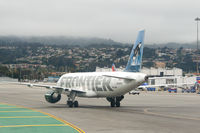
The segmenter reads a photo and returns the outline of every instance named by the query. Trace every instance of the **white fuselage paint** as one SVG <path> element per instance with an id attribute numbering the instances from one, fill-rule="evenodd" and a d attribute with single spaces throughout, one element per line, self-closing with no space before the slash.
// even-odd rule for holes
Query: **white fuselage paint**
<path id="1" fill-rule="evenodd" d="M 111 97 L 120 96 L 125 94 L 135 88 L 136 88 L 144 82 L 145 82 L 145 78 L 146 74 L 141 73 L 125 72 L 87 72 L 85 73 L 70 73 L 62 75 L 58 82 L 57 81 L 57 86 L 60 86 L 64 88 L 72 89 L 72 88 L 76 90 L 85 91 L 85 93 L 77 93 L 76 95 L 80 97 Z M 69 91 L 63 91 L 64 92 L 61 93 L 69 95 Z"/>

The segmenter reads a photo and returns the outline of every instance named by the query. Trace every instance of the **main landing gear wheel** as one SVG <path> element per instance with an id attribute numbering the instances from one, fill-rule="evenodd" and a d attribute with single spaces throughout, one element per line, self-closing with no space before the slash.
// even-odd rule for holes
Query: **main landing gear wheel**
<path id="1" fill-rule="evenodd" d="M 120 107 L 120 101 L 124 98 L 123 94 L 122 96 L 114 97 L 109 97 L 105 98 L 108 99 L 106 100 L 110 102 L 110 106 L 112 107 L 116 107 L 114 106 L 119 107 Z"/>
<path id="2" fill-rule="evenodd" d="M 110 103 L 111 108 L 112 107 L 115 107 L 115 101 L 113 99 Z"/>
<path id="3" fill-rule="evenodd" d="M 67 101 L 67 105 L 71 108 L 73 107 L 73 102 L 71 101 Z"/>
<path id="4" fill-rule="evenodd" d="M 116 101 L 116 107 L 120 107 L 120 101 Z"/>
<path id="5" fill-rule="evenodd" d="M 78 107 L 79 106 L 78 101 L 74 101 L 74 107 Z"/>
<path id="6" fill-rule="evenodd" d="M 78 107 L 79 106 L 78 101 L 73 101 L 75 102 L 71 101 L 67 101 L 67 105 L 71 108 L 74 107 Z"/>

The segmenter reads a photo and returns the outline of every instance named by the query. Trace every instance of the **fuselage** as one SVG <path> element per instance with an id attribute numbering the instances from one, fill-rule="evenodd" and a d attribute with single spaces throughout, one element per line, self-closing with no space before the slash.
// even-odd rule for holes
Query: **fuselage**
<path id="1" fill-rule="evenodd" d="M 62 88 L 74 89 L 82 91 L 86 92 L 84 93 L 77 93 L 77 96 L 82 97 L 113 97 L 123 95 L 142 84 L 145 80 L 146 74 L 141 73 L 129 72 L 90 72 L 84 73 L 70 73 L 62 75 L 58 82 L 57 81 L 57 86 L 64 87 Z M 68 94 L 68 92 L 61 92 L 64 94 Z"/>

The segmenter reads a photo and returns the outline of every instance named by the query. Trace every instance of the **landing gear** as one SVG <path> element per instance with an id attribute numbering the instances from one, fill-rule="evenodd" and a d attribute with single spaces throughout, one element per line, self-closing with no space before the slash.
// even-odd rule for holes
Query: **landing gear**
<path id="1" fill-rule="evenodd" d="M 116 101 L 116 107 L 120 107 L 120 101 Z"/>
<path id="2" fill-rule="evenodd" d="M 106 99 L 110 102 L 110 106 L 112 107 L 116 107 L 114 106 L 119 107 L 120 107 L 120 101 L 124 98 L 123 94 L 122 96 L 114 97 L 107 97 Z"/>
<path id="3" fill-rule="evenodd" d="M 73 107 L 73 102 L 71 101 L 67 101 L 67 103 L 70 108 Z"/>
<path id="4" fill-rule="evenodd" d="M 76 96 L 76 93 L 75 92 L 71 92 L 68 96 L 67 104 L 70 108 L 74 107 L 78 107 L 79 106 L 78 101 L 74 101 Z"/>
<path id="5" fill-rule="evenodd" d="M 73 101 L 75 102 L 71 101 L 67 101 L 67 105 L 71 108 L 74 107 L 78 107 L 79 106 L 78 101 Z"/>
<path id="6" fill-rule="evenodd" d="M 78 107 L 79 106 L 78 101 L 75 101 L 74 103 L 74 107 Z"/>
<path id="7" fill-rule="evenodd" d="M 115 100 L 113 99 L 110 103 L 111 108 L 112 107 L 115 107 Z"/>

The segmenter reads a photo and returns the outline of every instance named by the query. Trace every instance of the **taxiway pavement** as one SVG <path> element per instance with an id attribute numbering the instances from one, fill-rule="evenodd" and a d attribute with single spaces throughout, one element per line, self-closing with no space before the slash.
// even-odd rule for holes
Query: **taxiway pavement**
<path id="1" fill-rule="evenodd" d="M 133 133 L 180 133 L 196 133 L 200 131 L 200 95 L 196 94 L 181 94 L 183 93 L 173 94 L 175 93 L 170 94 L 166 92 L 143 92 L 139 95 L 125 95 L 124 99 L 121 103 L 121 108 L 111 108 L 105 98 L 100 98 L 98 99 L 94 98 L 90 99 L 86 98 L 77 98 L 80 107 L 76 108 L 68 108 L 66 105 L 66 96 L 62 95 L 61 101 L 55 104 L 51 104 L 46 102 L 44 98 L 44 94 L 48 91 L 43 88 L 31 88 L 24 86 L 20 85 L 0 84 L 0 102 L 28 107 L 43 111 L 49 113 L 53 115 L 69 122 L 78 127 L 84 131 L 88 133 Z"/>

